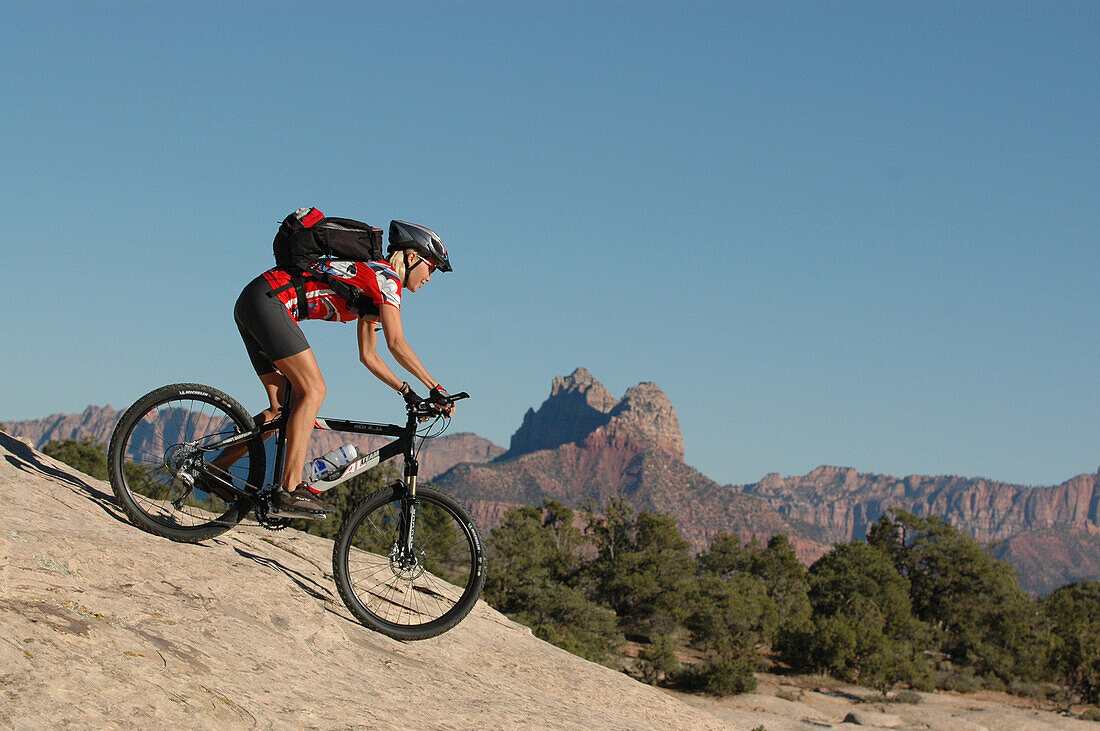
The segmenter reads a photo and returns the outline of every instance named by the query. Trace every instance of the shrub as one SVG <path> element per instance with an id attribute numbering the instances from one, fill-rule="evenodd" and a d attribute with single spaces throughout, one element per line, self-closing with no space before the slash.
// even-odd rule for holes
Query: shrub
<path id="1" fill-rule="evenodd" d="M 86 437 L 79 441 L 68 439 L 61 441 L 52 441 L 43 447 L 42 452 L 47 455 L 72 467 L 96 479 L 103 480 L 108 479 L 106 451 L 103 446 L 95 444 L 91 437 Z"/>
<path id="2" fill-rule="evenodd" d="M 720 697 L 755 691 L 757 686 L 756 679 L 753 673 L 753 659 L 747 653 L 734 657 L 723 656 L 712 660 L 704 666 L 703 671 L 704 686 L 707 692 Z"/>
<path id="3" fill-rule="evenodd" d="M 666 635 L 659 635 L 648 645 L 643 649 L 639 657 L 638 667 L 644 682 L 652 684 L 660 681 L 676 672 L 679 667 L 679 662 L 676 656 L 674 642 Z"/>
<path id="4" fill-rule="evenodd" d="M 891 697 L 885 698 L 888 702 L 912 704 L 916 704 L 922 702 L 922 696 L 917 692 L 906 690 L 902 690 Z"/>
<path id="5" fill-rule="evenodd" d="M 698 664 L 685 667 L 673 676 L 672 680 L 684 690 L 706 692 L 720 697 L 755 691 L 757 686 L 753 670 L 754 662 L 753 653 L 744 653 L 737 655 L 717 656 Z"/>

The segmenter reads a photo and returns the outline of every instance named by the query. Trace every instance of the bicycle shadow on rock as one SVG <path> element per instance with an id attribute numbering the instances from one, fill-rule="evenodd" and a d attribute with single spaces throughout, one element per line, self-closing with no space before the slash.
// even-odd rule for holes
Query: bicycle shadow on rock
<path id="1" fill-rule="evenodd" d="M 271 568 L 282 573 L 300 588 L 313 598 L 326 602 L 335 601 L 335 597 L 324 587 L 300 572 L 290 569 L 277 560 L 270 557 L 247 551 L 237 546 L 232 547 L 240 557 L 249 559 L 262 566 Z"/>
<path id="2" fill-rule="evenodd" d="M 0 431 L 0 445 L 10 453 L 5 456 L 6 461 L 20 471 L 37 476 L 41 476 L 67 487 L 75 493 L 88 495 L 94 503 L 115 520 L 124 523 L 130 523 L 114 500 L 113 495 L 98 488 L 89 482 L 78 477 L 76 473 L 63 470 L 45 463 L 40 459 L 41 455 L 22 441 Z"/>

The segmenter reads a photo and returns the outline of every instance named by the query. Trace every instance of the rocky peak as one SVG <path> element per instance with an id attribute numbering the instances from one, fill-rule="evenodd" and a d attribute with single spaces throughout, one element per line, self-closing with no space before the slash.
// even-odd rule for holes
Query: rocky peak
<path id="1" fill-rule="evenodd" d="M 581 400 L 588 406 L 602 413 L 608 413 L 616 406 L 617 401 L 601 382 L 595 379 L 587 369 L 580 367 L 568 376 L 557 376 L 553 378 L 550 399 L 575 400 Z"/>
<path id="2" fill-rule="evenodd" d="M 90 436 L 96 444 L 105 444 L 109 441 L 111 433 L 121 414 L 110 406 L 101 407 L 90 404 L 81 414 L 54 414 L 40 419 L 18 422 L 4 422 L 9 434 L 28 439 L 37 448 L 41 448 L 51 440 L 79 439 Z"/>
<path id="3" fill-rule="evenodd" d="M 503 458 L 507 459 L 543 449 L 552 449 L 592 437 L 635 443 L 641 449 L 643 444 L 654 445 L 682 461 L 684 453 L 683 444 L 677 417 L 667 396 L 653 383 L 641 383 L 628 390 L 622 400 L 617 400 L 586 368 L 577 368 L 571 375 L 554 377 L 549 398 L 536 410 L 529 408 L 520 427 L 512 438 L 510 448 Z"/>
<path id="4" fill-rule="evenodd" d="M 684 459 L 684 446 L 677 416 L 668 397 L 653 382 L 645 382 L 630 388 L 612 411 L 608 428 L 626 429 L 653 441 L 657 447 L 679 460 Z"/>

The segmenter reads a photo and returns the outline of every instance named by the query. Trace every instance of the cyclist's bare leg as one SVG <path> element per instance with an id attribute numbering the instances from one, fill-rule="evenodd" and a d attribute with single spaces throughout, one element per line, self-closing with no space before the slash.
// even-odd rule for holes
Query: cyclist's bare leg
<path id="1" fill-rule="evenodd" d="M 310 439 L 317 416 L 326 394 L 326 385 L 315 357 L 310 348 L 297 354 L 275 361 L 276 365 L 293 387 L 293 401 L 286 431 L 286 458 L 281 487 L 289 491 L 293 490 L 301 481 Z M 282 386 L 261 378 L 272 402 L 272 409 L 277 410 L 279 401 L 275 399 L 282 396 Z"/>
<path id="2" fill-rule="evenodd" d="M 269 408 L 254 416 L 254 422 L 258 427 L 271 422 L 279 416 L 286 383 L 286 379 L 280 372 L 274 371 L 260 376 L 270 402 Z M 226 449 L 210 462 L 214 467 L 223 472 L 228 472 L 231 466 L 243 457 L 248 451 L 247 445 L 239 444 Z M 265 439 L 271 435 L 272 429 L 262 433 Z"/>
<path id="3" fill-rule="evenodd" d="M 271 422 L 279 416 L 287 382 L 286 377 L 277 370 L 259 377 L 269 398 L 269 407 L 255 416 L 254 421 L 257 426 Z M 272 432 L 268 431 L 264 435 L 265 439 Z"/>

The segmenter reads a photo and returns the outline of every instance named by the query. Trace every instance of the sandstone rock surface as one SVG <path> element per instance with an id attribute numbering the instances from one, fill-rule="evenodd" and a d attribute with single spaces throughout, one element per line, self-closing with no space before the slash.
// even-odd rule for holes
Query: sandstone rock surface
<path id="1" fill-rule="evenodd" d="M 415 643 L 398 642 L 364 628 L 350 617 L 336 594 L 331 577 L 331 542 L 294 531 L 271 532 L 244 525 L 202 545 L 177 544 L 147 534 L 130 525 L 115 505 L 108 485 L 83 476 L 0 432 L 0 718 L 2 728 L 370 728 L 457 729 L 480 728 L 735 728 L 709 714 L 617 672 L 588 662 L 534 638 L 530 632 L 481 603 L 461 625 L 440 637 Z"/>

